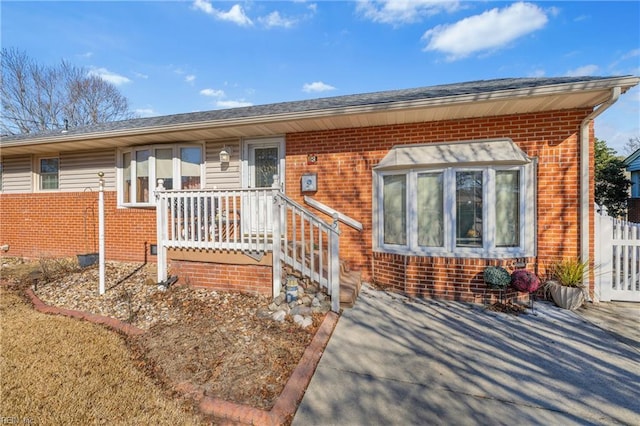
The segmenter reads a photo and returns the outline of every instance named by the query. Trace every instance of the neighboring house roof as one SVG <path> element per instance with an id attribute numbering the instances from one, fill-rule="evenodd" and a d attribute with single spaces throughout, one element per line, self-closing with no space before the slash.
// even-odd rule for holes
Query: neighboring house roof
<path id="1" fill-rule="evenodd" d="M 613 77 L 507 78 L 342 96 L 270 104 L 238 108 L 134 119 L 46 133 L 2 137 L 0 144 L 3 155 L 116 147 L 138 144 L 274 135 L 307 131 L 431 121 L 578 108 L 592 108 L 606 101 L 614 87 L 620 87 L 622 94 L 640 82 L 640 78 L 631 76 Z"/>
<path id="2" fill-rule="evenodd" d="M 623 164 L 628 172 L 640 170 L 640 149 L 635 150 L 631 155 L 624 159 Z"/>

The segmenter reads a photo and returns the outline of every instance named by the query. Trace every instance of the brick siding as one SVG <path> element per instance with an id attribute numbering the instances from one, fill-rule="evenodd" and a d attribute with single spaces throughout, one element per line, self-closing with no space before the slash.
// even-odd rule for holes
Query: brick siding
<path id="1" fill-rule="evenodd" d="M 66 257 L 89 252 L 98 252 L 98 192 L 69 193 L 65 192 L 48 192 L 25 194 L 0 194 L 0 244 L 10 244 L 10 250 L 5 255 L 31 258 L 50 257 Z M 136 262 L 143 262 L 146 256 L 148 260 L 153 260 L 156 256 L 149 256 L 149 244 L 154 244 L 156 237 L 156 226 L 155 209 L 120 209 L 116 207 L 116 192 L 104 192 L 105 206 L 105 255 L 107 259 Z"/>
<path id="2" fill-rule="evenodd" d="M 310 195 L 315 199 L 361 222 L 365 228 L 361 233 L 341 224 L 341 255 L 353 267 L 362 271 L 364 279 L 410 294 L 459 300 L 476 301 L 485 288 L 478 276 L 484 267 L 496 263 L 490 259 L 479 260 L 388 255 L 383 253 L 373 253 L 372 180 L 372 169 L 394 145 L 418 143 L 435 143 L 496 138 L 511 138 L 527 155 L 538 158 L 537 181 L 537 259 L 527 259 L 527 268 L 542 275 L 546 274 L 545 265 L 560 257 L 571 257 L 580 255 L 580 196 L 579 133 L 580 125 L 590 109 L 575 110 L 471 119 L 287 134 L 287 164 L 286 182 L 288 195 L 301 201 L 300 182 L 303 173 L 318 173 L 318 191 Z M 317 155 L 317 163 L 309 166 L 306 161 L 308 153 Z M 591 142 L 590 172 L 593 177 L 593 147 Z M 590 185 L 590 206 L 593 206 L 593 178 Z M 593 236 L 593 217 L 587 225 Z M 504 259 L 505 264 L 513 263 L 517 259 Z M 593 142 L 593 127 L 590 128 L 590 141 Z M 593 242 L 589 251 L 593 259 Z"/>

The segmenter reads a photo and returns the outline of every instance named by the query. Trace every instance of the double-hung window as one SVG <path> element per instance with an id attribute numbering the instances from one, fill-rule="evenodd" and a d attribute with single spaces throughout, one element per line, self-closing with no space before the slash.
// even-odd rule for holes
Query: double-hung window
<path id="1" fill-rule="evenodd" d="M 519 257 L 533 255 L 534 243 L 535 197 L 533 179 L 533 162 L 510 141 L 501 140 L 434 145 L 402 146 L 394 149 L 374 170 L 374 242 L 376 249 L 385 252 L 452 257 Z M 501 150 L 514 150 L 506 159 Z"/>
<path id="2" fill-rule="evenodd" d="M 38 158 L 38 188 L 43 191 L 50 190 L 55 190 L 59 189 L 59 158 L 55 157 L 50 158 Z"/>
<path id="3" fill-rule="evenodd" d="M 155 204 L 153 192 L 161 178 L 164 189 L 201 189 L 203 182 L 203 154 L 204 150 L 202 145 L 179 145 L 165 145 L 138 147 L 120 151 L 118 155 L 118 183 L 119 187 L 118 196 L 120 205 L 147 206 Z"/>

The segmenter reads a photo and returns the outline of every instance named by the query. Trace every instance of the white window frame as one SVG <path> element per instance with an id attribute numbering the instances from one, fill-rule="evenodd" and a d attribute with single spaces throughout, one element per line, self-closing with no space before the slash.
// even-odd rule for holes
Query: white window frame
<path id="1" fill-rule="evenodd" d="M 131 147 L 124 149 L 118 149 L 116 162 L 117 166 L 116 177 L 117 175 L 117 199 L 119 207 L 156 207 L 156 201 L 153 192 L 157 186 L 155 153 L 157 149 L 172 149 L 172 161 L 173 189 L 181 189 L 181 158 L 180 156 L 182 148 L 199 148 L 201 153 L 200 166 L 200 188 L 205 188 L 205 163 L 206 155 L 204 143 L 179 143 L 177 144 L 161 144 L 138 146 Z M 124 166 L 123 156 L 127 153 L 131 153 L 131 185 L 130 194 L 136 194 L 136 190 L 137 180 L 135 175 L 136 169 L 136 152 L 149 150 L 149 202 L 132 202 L 124 199 Z"/>
<path id="2" fill-rule="evenodd" d="M 34 187 L 37 192 L 49 192 L 60 191 L 60 159 L 59 155 L 50 155 L 48 156 L 39 156 L 35 158 L 35 165 L 34 169 L 36 172 L 34 178 Z M 57 187 L 49 189 L 42 188 L 42 174 L 41 165 L 42 160 L 49 160 L 54 159 L 58 161 L 57 180 Z"/>
<path id="3" fill-rule="evenodd" d="M 373 208 L 374 236 L 374 250 L 388 253 L 443 257 L 505 258 L 534 256 L 536 239 L 535 232 L 536 203 L 535 198 L 535 165 L 533 162 L 525 165 L 509 166 L 490 165 L 486 166 L 466 166 L 430 168 L 426 167 L 385 171 L 374 171 L 374 204 Z M 456 247 L 456 173 L 466 171 L 483 171 L 483 246 L 478 248 L 470 247 Z M 443 173 L 443 199 L 444 241 L 442 247 L 424 247 L 418 245 L 417 188 L 417 176 L 422 173 Z M 494 207 L 496 202 L 495 177 L 496 171 L 515 170 L 520 172 L 520 202 L 519 247 L 495 247 L 495 237 L 496 212 Z M 384 244 L 383 176 L 405 174 L 407 178 L 407 245 Z"/>

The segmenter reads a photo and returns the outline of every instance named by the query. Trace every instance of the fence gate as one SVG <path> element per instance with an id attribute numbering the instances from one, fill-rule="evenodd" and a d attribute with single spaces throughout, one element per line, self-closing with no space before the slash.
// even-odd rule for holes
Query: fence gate
<path id="1" fill-rule="evenodd" d="M 596 267 L 595 276 L 595 288 L 596 294 L 600 301 L 623 301 L 640 302 L 640 224 L 619 220 L 608 216 L 605 208 L 596 206 L 595 221 L 595 263 Z"/>

